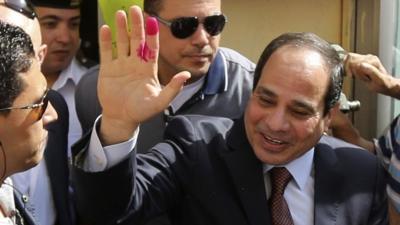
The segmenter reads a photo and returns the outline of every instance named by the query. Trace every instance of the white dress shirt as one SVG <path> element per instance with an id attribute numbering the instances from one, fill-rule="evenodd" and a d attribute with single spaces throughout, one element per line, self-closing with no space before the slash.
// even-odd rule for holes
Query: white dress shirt
<path id="1" fill-rule="evenodd" d="M 69 66 L 61 72 L 58 78 L 53 85 L 52 89 L 57 91 L 63 96 L 66 101 L 68 107 L 69 115 L 69 122 L 68 145 L 68 159 L 71 155 L 71 145 L 81 138 L 82 134 L 82 129 L 79 121 L 77 115 L 75 107 L 75 89 L 82 76 L 86 73 L 88 69 L 82 65 L 74 58 L 71 62 Z"/>

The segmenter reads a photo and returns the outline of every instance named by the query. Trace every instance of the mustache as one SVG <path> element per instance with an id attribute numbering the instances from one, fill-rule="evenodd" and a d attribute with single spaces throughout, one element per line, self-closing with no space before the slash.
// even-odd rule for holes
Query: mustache
<path id="1" fill-rule="evenodd" d="M 283 131 L 272 131 L 263 123 L 257 123 L 255 127 L 256 131 L 262 134 L 266 135 L 271 138 L 280 140 L 284 141 L 288 141 L 288 136 L 287 132 Z"/>
<path id="2" fill-rule="evenodd" d="M 193 48 L 183 52 L 183 55 L 211 55 L 215 53 L 211 47 L 210 46 L 206 46 L 202 48 Z"/>

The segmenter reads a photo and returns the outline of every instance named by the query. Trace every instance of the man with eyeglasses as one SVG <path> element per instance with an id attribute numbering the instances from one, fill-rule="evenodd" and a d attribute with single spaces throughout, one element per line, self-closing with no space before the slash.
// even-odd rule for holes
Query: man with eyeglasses
<path id="1" fill-rule="evenodd" d="M 172 116 L 184 114 L 199 114 L 235 118 L 241 114 L 250 95 L 255 65 L 250 60 L 231 49 L 219 47 L 222 32 L 225 25 L 229 25 L 228 20 L 221 10 L 221 0 L 144 0 L 144 11 L 149 15 L 156 17 L 160 25 L 160 50 L 158 74 L 161 85 L 166 85 L 175 73 L 185 70 L 191 72 L 191 77 L 186 83 L 182 91 L 164 111 L 142 124 L 138 142 L 138 151 L 143 152 L 162 139 L 165 126 Z M 98 100 L 96 87 L 98 74 L 98 68 L 93 68 L 80 82 L 76 90 L 76 110 L 84 132 L 89 130 L 97 117 L 102 111 Z"/>
<path id="2" fill-rule="evenodd" d="M 21 28 L 4 22 L 0 20 L 0 84 L 0 127 L 0 224 L 37 225 L 34 216 L 28 207 L 28 199 L 20 194 L 19 190 L 13 186 L 10 176 L 14 174 L 28 169 L 37 165 L 41 160 L 46 143 L 50 135 L 45 127 L 50 126 L 57 118 L 57 114 L 52 105 L 48 99 L 48 92 L 46 80 L 40 70 L 40 64 L 39 60 L 36 56 L 31 39 Z"/>
<path id="3" fill-rule="evenodd" d="M 45 146 L 44 159 L 38 165 L 24 172 L 14 174 L 12 178 L 17 195 L 23 195 L 23 203 L 21 197 L 17 197 L 16 201 L 25 206 L 26 211 L 34 214 L 35 220 L 42 225 L 50 225 L 57 224 L 70 225 L 75 223 L 73 207 L 71 200 L 69 186 L 69 177 L 67 153 L 68 129 L 68 109 L 65 101 L 61 95 L 54 91 L 50 90 L 44 102 L 50 101 L 56 110 L 59 118 L 57 121 L 45 126 L 49 131 L 49 137 Z M 35 57 L 40 67 L 46 53 L 47 47 L 42 42 L 40 26 L 34 10 L 29 1 L 21 0 L 0 0 L 0 21 L 11 23 L 20 27 L 28 33 L 32 40 Z M 41 79 L 42 74 L 37 79 Z M 34 111 L 39 112 L 39 110 Z"/>

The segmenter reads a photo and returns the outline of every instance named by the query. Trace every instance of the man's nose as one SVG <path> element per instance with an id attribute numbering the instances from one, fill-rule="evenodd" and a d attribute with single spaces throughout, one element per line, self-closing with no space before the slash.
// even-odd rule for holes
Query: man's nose
<path id="1" fill-rule="evenodd" d="M 191 37 L 192 43 L 192 44 L 197 46 L 202 47 L 208 44 L 209 44 L 210 40 L 209 41 L 210 35 L 205 29 L 202 23 L 200 23 L 195 32 Z"/>
<path id="2" fill-rule="evenodd" d="M 270 130 L 275 131 L 286 131 L 289 129 L 290 125 L 287 114 L 284 109 L 277 109 L 273 111 L 265 118 L 265 121 L 267 124 Z"/>

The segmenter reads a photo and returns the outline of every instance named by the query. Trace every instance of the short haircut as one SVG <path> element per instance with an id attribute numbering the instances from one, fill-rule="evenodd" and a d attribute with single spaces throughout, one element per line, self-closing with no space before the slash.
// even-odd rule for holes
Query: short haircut
<path id="1" fill-rule="evenodd" d="M 0 108 L 4 108 L 11 107 L 15 100 L 23 90 L 25 85 L 20 75 L 18 74 L 26 72 L 29 70 L 32 64 L 32 59 L 35 55 L 31 39 L 30 37 L 22 28 L 0 21 Z M 8 114 L 9 110 L 0 112 L 3 116 Z"/>
<path id="2" fill-rule="evenodd" d="M 162 1 L 164 0 L 144 0 L 144 11 L 150 15 L 158 15 L 158 14 L 162 7 Z"/>
<path id="3" fill-rule="evenodd" d="M 329 43 L 313 33 L 285 33 L 276 38 L 267 45 L 259 59 L 256 68 L 254 77 L 253 90 L 256 88 L 263 69 L 268 60 L 275 51 L 284 46 L 290 46 L 300 48 L 306 48 L 317 52 L 323 59 L 327 70 L 330 75 L 329 85 L 324 101 L 324 115 L 326 115 L 329 111 L 339 100 L 343 82 L 343 64 L 337 52 Z"/>

